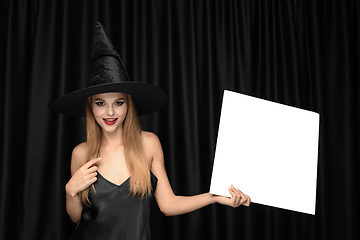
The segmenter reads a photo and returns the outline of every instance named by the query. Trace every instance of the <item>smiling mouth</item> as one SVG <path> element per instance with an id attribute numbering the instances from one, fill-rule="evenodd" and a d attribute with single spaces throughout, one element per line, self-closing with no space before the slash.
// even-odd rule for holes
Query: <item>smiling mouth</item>
<path id="1" fill-rule="evenodd" d="M 112 125 L 116 123 L 118 119 L 119 118 L 109 118 L 105 119 L 104 117 L 103 122 L 104 120 L 105 124 L 110 125 Z"/>

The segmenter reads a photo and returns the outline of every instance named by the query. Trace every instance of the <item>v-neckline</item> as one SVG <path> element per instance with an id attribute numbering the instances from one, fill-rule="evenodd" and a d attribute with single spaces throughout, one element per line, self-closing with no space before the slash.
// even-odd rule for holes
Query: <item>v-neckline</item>
<path id="1" fill-rule="evenodd" d="M 128 180 L 129 182 L 130 176 L 126 179 L 119 185 L 112 182 L 106 178 L 98 171 L 97 170 L 98 175 L 102 177 L 105 181 L 117 187 L 122 187 L 120 186 L 124 185 Z"/>

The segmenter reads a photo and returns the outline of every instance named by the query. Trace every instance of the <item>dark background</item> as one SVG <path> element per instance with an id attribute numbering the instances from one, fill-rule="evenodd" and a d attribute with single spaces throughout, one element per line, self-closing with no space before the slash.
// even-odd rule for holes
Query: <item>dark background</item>
<path id="1" fill-rule="evenodd" d="M 48 104 L 52 99 L 85 86 L 87 78 L 95 22 L 99 20 L 121 56 L 131 78 L 136 81 L 154 83 L 169 93 L 170 103 L 159 112 L 141 118 L 144 129 L 158 134 L 163 146 L 167 171 L 175 194 L 191 195 L 205 192 L 209 190 L 223 90 L 226 89 L 317 112 L 321 114 L 316 212 L 315 216 L 254 204 L 250 207 L 231 208 L 219 205 L 211 205 L 192 213 L 174 217 L 165 217 L 154 203 L 151 216 L 153 239 L 281 239 L 302 240 L 359 239 L 359 183 L 359 108 L 360 4 L 358 0 L 216 0 L 154 0 L 98 1 L 0 0 L 0 150 L 0 239 L 69 239 L 75 226 L 66 214 L 64 186 L 70 177 L 69 166 L 72 149 L 84 139 L 84 125 L 81 119 L 61 115 L 49 109 Z"/>

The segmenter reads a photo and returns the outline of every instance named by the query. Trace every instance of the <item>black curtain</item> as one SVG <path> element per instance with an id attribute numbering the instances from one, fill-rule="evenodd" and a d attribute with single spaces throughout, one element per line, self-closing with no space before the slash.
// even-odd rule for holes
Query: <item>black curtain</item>
<path id="1" fill-rule="evenodd" d="M 315 216 L 254 204 L 250 208 L 241 207 L 234 209 L 219 205 L 212 205 L 188 214 L 166 218 L 153 203 L 151 221 L 153 239 L 285 239 L 300 240 L 358 239 L 360 188 L 359 171 L 359 109 L 360 51 L 359 47 L 360 3 L 356 0 L 181 0 L 132 0 L 96 1 L 0 0 L 0 97 L 1 101 L 0 134 L 0 239 L 68 239 L 75 226 L 66 214 L 64 186 L 70 177 L 69 167 L 72 148 L 84 140 L 84 124 L 82 119 L 64 116 L 49 109 L 48 104 L 52 99 L 85 86 L 87 77 L 95 21 L 101 22 L 120 55 L 131 78 L 136 81 L 154 83 L 169 93 L 170 101 L 167 107 L 158 112 L 141 118 L 143 128 L 159 135 L 164 150 L 166 167 L 174 192 L 180 195 L 191 195 L 205 192 L 209 190 L 223 90 L 226 89 L 317 112 L 321 114 L 316 211 Z"/>

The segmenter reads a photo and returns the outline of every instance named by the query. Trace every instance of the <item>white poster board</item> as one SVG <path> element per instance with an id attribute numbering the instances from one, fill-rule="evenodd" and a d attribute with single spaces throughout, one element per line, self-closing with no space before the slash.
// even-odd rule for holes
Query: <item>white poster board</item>
<path id="1" fill-rule="evenodd" d="M 252 202 L 265 205 L 311 214 L 315 214 L 317 172 L 318 142 L 319 134 L 319 114 L 309 111 L 225 90 L 224 93 L 216 147 L 210 192 L 217 195 L 229 196 L 228 187 L 232 184 L 250 197 Z"/>

